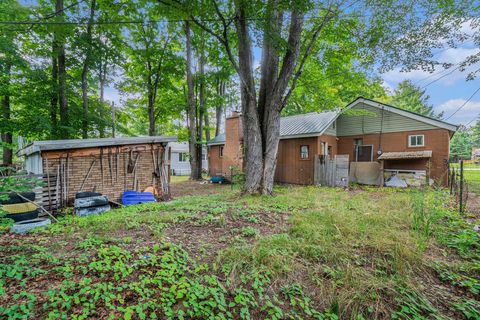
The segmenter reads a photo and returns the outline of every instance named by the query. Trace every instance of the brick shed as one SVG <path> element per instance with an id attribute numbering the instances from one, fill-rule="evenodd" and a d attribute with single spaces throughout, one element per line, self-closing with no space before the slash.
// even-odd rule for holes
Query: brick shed
<path id="1" fill-rule="evenodd" d="M 159 192 L 159 198 L 169 198 L 169 154 L 167 146 L 168 142 L 176 141 L 177 137 L 161 136 L 147 137 L 108 138 L 36 141 L 18 151 L 18 156 L 25 156 L 25 168 L 28 173 L 37 175 L 43 178 L 44 182 L 41 198 L 44 206 L 53 211 L 72 204 L 76 193 L 82 191 L 94 191 L 104 194 L 111 200 L 119 202 L 123 192 L 127 190 L 143 191 L 147 187 L 155 187 Z"/>

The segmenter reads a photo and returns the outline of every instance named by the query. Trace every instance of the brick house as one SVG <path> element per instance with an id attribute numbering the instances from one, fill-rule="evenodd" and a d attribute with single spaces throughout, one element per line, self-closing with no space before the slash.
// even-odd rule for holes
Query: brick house
<path id="1" fill-rule="evenodd" d="M 17 155 L 25 157 L 25 169 L 28 173 L 43 178 L 44 184 L 40 201 L 44 206 L 54 211 L 72 203 L 77 192 L 82 191 L 95 191 L 106 195 L 110 200 L 119 201 L 123 192 L 127 190 L 143 191 L 146 187 L 155 186 L 159 191 L 160 175 L 168 175 L 169 157 L 167 143 L 176 141 L 177 137 L 155 136 L 153 137 L 137 137 L 57 140 L 36 141 L 18 151 Z"/>
<path id="2" fill-rule="evenodd" d="M 317 155 L 332 158 L 336 155 L 349 155 L 349 162 L 381 162 L 385 174 L 403 172 L 426 175 L 440 184 L 447 183 L 447 167 L 449 156 L 450 140 L 458 127 L 450 123 L 424 116 L 375 101 L 363 98 L 359 98 L 340 110 L 281 117 L 280 137 L 275 178 L 277 182 L 309 185 L 314 183 L 314 160 Z M 209 174 L 229 176 L 229 166 L 242 167 L 242 117 L 235 113 L 227 119 L 225 133 L 208 142 L 209 150 Z"/>

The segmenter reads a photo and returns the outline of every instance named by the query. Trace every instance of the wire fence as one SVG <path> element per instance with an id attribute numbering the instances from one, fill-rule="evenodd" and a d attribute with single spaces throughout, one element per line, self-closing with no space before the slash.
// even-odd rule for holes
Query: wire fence
<path id="1" fill-rule="evenodd" d="M 468 184 L 465 179 L 464 172 L 464 161 L 460 159 L 459 167 L 455 167 L 449 166 L 448 186 L 450 191 L 450 194 L 454 195 L 461 215 L 464 211 L 468 200 Z"/>

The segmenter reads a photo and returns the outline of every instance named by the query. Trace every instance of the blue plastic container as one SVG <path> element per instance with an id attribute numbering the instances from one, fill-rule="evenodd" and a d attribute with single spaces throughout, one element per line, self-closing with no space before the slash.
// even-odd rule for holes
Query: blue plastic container
<path id="1" fill-rule="evenodd" d="M 217 183 L 221 184 L 226 182 L 226 181 L 225 177 L 221 176 L 212 176 L 211 179 L 210 179 L 212 183 Z"/>
<path id="2" fill-rule="evenodd" d="M 148 202 L 156 202 L 156 200 L 152 192 L 139 192 L 128 190 L 130 191 L 125 191 L 122 196 L 122 204 L 126 205 L 130 205 Z"/>

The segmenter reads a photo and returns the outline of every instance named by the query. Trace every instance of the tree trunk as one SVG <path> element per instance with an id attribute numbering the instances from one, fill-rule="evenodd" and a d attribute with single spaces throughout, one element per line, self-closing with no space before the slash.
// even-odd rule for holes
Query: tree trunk
<path id="1" fill-rule="evenodd" d="M 195 180 L 201 180 L 201 172 L 198 171 L 198 166 L 197 137 L 197 129 L 196 106 L 194 94 L 194 84 L 192 70 L 192 55 L 190 27 L 189 21 L 185 21 L 186 49 L 186 66 L 187 88 L 188 119 L 189 121 L 189 146 L 190 160 L 191 172 L 190 179 Z"/>
<path id="2" fill-rule="evenodd" d="M 148 74 L 147 86 L 148 96 L 148 100 L 147 104 L 149 123 L 149 136 L 155 136 L 156 134 L 155 117 L 154 96 L 153 89 L 151 65 L 149 61 L 147 64 Z"/>
<path id="3" fill-rule="evenodd" d="M 88 78 L 88 74 L 90 61 L 92 36 L 93 22 L 94 16 L 95 14 L 96 0 L 92 0 L 91 4 L 89 22 L 87 26 L 86 35 L 86 43 L 87 47 L 83 64 L 81 79 L 82 79 L 82 104 L 83 108 L 82 131 L 82 138 L 88 138 Z"/>
<path id="4" fill-rule="evenodd" d="M 205 112 L 204 117 L 205 133 L 205 137 L 206 141 L 207 141 L 211 140 L 210 123 L 209 115 L 208 112 Z"/>
<path id="5" fill-rule="evenodd" d="M 224 108 L 224 101 L 223 101 L 225 94 L 225 90 L 226 82 L 219 79 L 218 78 L 217 87 L 217 95 L 222 98 L 222 102 L 217 105 L 215 111 L 216 120 L 215 131 L 215 137 L 219 135 L 221 130 L 221 126 Z"/>
<path id="6" fill-rule="evenodd" d="M 7 166 L 11 166 L 13 162 L 13 151 L 11 146 L 13 141 L 12 137 L 11 126 L 9 122 L 11 118 L 11 114 L 10 97 L 8 93 L 2 98 L 2 116 L 3 120 L 7 123 L 7 128 L 6 132 L 1 132 L 1 139 L 4 144 L 3 149 L 3 165 Z M 10 73 L 10 68 L 8 65 L 7 70 L 9 76 Z M 7 81 L 7 88 L 9 84 Z"/>
<path id="7" fill-rule="evenodd" d="M 67 95 L 66 90 L 67 90 L 66 77 L 67 79 L 66 68 L 65 43 L 65 36 L 62 31 L 59 38 L 58 53 L 57 60 L 58 58 L 58 71 L 59 89 L 60 111 L 60 138 L 69 138 L 69 115 Z M 64 5 L 63 0 L 56 0 L 56 8 L 57 16 L 64 17 Z"/>
<path id="8" fill-rule="evenodd" d="M 57 121 L 58 103 L 58 41 L 57 32 L 53 32 L 52 49 L 52 83 L 50 103 L 50 118 L 51 124 L 50 135 L 53 140 L 58 136 L 58 125 Z"/>
<path id="9" fill-rule="evenodd" d="M 204 43 L 202 43 L 200 49 L 199 74 L 200 72 L 199 81 L 199 110 L 197 116 L 198 121 L 197 126 L 197 142 L 203 141 L 203 121 L 206 115 L 205 90 L 205 54 Z M 197 169 L 199 173 L 201 179 L 202 167 L 202 155 L 203 151 L 202 144 L 198 143 L 196 144 L 197 158 Z M 202 37 L 204 36 L 202 33 Z"/>
<path id="10" fill-rule="evenodd" d="M 244 191 L 248 193 L 257 193 L 261 191 L 263 160 L 262 137 L 257 109 L 256 92 L 253 71 L 253 62 L 252 49 L 247 19 L 243 2 L 241 2 L 237 9 L 239 17 L 236 22 L 236 27 L 238 38 L 239 69 L 238 70 L 241 81 L 241 102 L 243 118 L 242 120 L 245 155 L 244 159 L 244 168 L 246 180 L 244 186 Z"/>
<path id="11" fill-rule="evenodd" d="M 107 64 L 106 61 L 101 61 L 100 64 L 99 72 L 100 88 L 100 99 L 99 97 L 100 104 L 100 108 L 99 112 L 102 119 L 103 119 L 104 101 L 104 90 L 106 82 L 106 68 Z M 105 128 L 104 124 L 100 121 L 100 124 L 98 128 L 100 138 L 104 138 L 105 136 Z"/>

